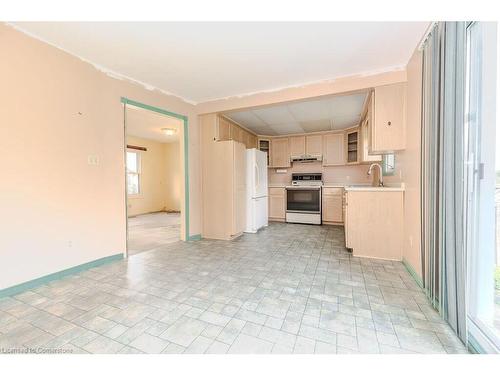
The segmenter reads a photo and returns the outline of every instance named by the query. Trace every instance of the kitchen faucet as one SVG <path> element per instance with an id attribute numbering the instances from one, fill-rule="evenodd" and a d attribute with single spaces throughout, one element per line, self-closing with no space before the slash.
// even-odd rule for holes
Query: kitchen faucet
<path id="1" fill-rule="evenodd" d="M 383 179 L 383 174 L 381 165 L 377 163 L 372 163 L 374 164 L 371 164 L 368 170 L 367 174 L 370 175 L 372 174 L 372 170 L 374 166 L 377 166 L 379 169 L 379 180 L 378 185 L 379 187 L 383 187 L 384 186 Z"/>

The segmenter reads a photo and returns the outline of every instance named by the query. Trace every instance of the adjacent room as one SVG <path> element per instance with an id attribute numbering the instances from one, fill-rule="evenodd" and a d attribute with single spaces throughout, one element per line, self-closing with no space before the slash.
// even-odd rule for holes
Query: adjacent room
<path id="1" fill-rule="evenodd" d="M 0 23 L 0 136 L 3 161 L 0 205 L 4 219 L 0 241 L 0 350 L 10 353 L 44 350 L 90 354 L 455 354 L 500 353 L 499 199 L 500 149 L 497 111 L 497 22 L 421 21 L 407 22 L 15 22 Z"/>
<path id="2" fill-rule="evenodd" d="M 128 223 L 127 252 L 129 256 L 145 251 L 154 249 L 166 244 L 181 240 L 180 221 L 181 199 L 181 164 L 179 135 L 181 131 L 182 121 L 172 117 L 128 104 L 125 110 L 126 148 L 127 189 L 127 213 Z"/>

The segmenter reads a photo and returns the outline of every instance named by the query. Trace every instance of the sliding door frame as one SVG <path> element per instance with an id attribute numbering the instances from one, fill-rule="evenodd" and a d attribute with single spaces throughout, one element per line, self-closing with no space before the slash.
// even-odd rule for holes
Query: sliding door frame
<path id="1" fill-rule="evenodd" d="M 489 195 L 495 193 L 486 191 L 489 182 L 485 166 L 486 162 L 495 162 L 495 121 L 483 116 L 483 101 L 490 99 L 484 96 L 487 89 L 483 86 L 492 83 L 482 78 L 484 64 L 483 57 L 479 60 L 473 60 L 472 53 L 483 53 L 484 34 L 476 39 L 477 44 L 471 52 L 471 33 L 473 27 L 479 27 L 477 22 L 472 22 L 467 25 L 467 75 L 466 126 L 465 131 L 466 135 L 467 159 L 464 168 L 465 177 L 464 182 L 466 192 L 464 202 L 466 208 L 464 242 L 467 249 L 467 316 L 468 344 L 472 351 L 479 353 L 498 353 L 500 349 L 499 339 L 493 330 L 482 321 L 481 317 L 488 308 L 489 299 L 494 281 L 493 272 L 484 272 L 490 267 L 488 254 L 492 250 L 487 248 L 490 241 L 496 246 L 493 236 L 489 232 L 496 229 L 486 228 L 488 223 L 494 222 L 484 209 L 489 207 L 487 200 Z M 475 82 L 470 81 L 473 74 Z M 493 127 L 486 126 L 492 123 Z"/>

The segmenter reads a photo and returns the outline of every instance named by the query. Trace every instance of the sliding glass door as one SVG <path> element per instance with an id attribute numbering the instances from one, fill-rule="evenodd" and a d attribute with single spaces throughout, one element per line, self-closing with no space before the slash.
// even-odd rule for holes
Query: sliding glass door
<path id="1" fill-rule="evenodd" d="M 466 208 L 464 241 L 467 247 L 468 271 L 468 324 L 469 340 L 472 345 L 487 352 L 498 352 L 500 348 L 500 130 L 496 115 L 496 101 L 497 78 L 496 72 L 497 44 L 497 32 L 496 23 L 476 22 L 467 25 L 467 79 L 465 137 L 467 155 L 464 174 L 465 178 L 465 204 Z"/>

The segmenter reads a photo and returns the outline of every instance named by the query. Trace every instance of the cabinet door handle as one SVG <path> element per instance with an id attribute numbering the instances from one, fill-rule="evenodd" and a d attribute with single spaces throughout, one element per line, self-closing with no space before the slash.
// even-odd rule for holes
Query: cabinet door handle
<path id="1" fill-rule="evenodd" d="M 391 121 L 388 121 L 387 125 L 390 126 L 391 126 Z"/>

